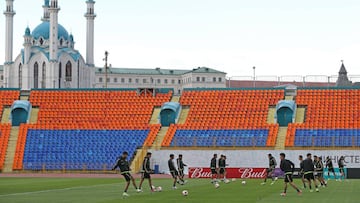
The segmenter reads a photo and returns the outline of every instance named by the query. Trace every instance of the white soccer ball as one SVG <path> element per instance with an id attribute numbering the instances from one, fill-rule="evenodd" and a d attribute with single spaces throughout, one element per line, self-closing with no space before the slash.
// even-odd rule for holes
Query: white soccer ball
<path id="1" fill-rule="evenodd" d="M 162 191 L 162 187 L 160 186 L 158 186 L 156 190 L 158 191 L 156 192 L 161 192 Z"/>
<path id="2" fill-rule="evenodd" d="M 227 179 L 225 179 L 224 182 L 226 184 L 228 184 L 230 181 Z"/>
<path id="3" fill-rule="evenodd" d="M 236 180 L 236 178 L 232 178 L 232 182 L 235 182 Z"/>
<path id="4" fill-rule="evenodd" d="M 183 196 L 188 196 L 188 191 L 187 190 L 183 190 L 182 193 Z"/>
<path id="5" fill-rule="evenodd" d="M 220 187 L 221 186 L 217 183 L 214 184 L 216 185 L 214 185 L 216 189 Z"/>
<path id="6" fill-rule="evenodd" d="M 241 182 L 244 186 L 246 183 L 246 181 L 244 180 Z"/>

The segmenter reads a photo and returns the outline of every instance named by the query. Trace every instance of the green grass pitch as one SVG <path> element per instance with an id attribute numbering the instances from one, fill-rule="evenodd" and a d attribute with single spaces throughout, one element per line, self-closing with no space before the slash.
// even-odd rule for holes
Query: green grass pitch
<path id="1" fill-rule="evenodd" d="M 295 190 L 289 187 L 287 197 L 280 197 L 283 186 L 283 180 L 279 179 L 274 185 L 270 185 L 260 186 L 261 180 L 247 180 L 246 185 L 242 185 L 240 180 L 226 184 L 220 182 L 220 186 L 217 190 L 208 180 L 192 180 L 191 178 L 185 186 L 179 186 L 177 190 L 171 190 L 171 179 L 154 179 L 153 181 L 155 186 L 162 186 L 163 192 L 150 193 L 146 181 L 143 193 L 136 193 L 132 187 L 129 190 L 130 197 L 123 199 L 122 194 L 124 185 L 124 181 L 120 175 L 118 179 L 86 178 L 0 178 L 0 203 L 15 203 L 19 202 L 34 203 L 80 202 L 89 203 L 102 202 L 100 203 L 125 202 L 130 202 L 143 203 L 141 202 L 171 203 L 184 202 L 209 203 L 213 202 L 222 203 L 230 202 L 257 203 L 274 203 L 283 202 L 300 203 L 304 202 L 315 203 L 329 203 L 333 202 L 340 203 L 356 203 L 360 202 L 360 180 L 352 180 L 341 182 L 329 181 L 329 186 L 326 188 L 321 188 L 319 193 L 314 192 L 312 193 L 305 189 L 302 196 L 298 196 Z M 190 194 L 186 197 L 182 196 L 181 192 L 186 189 Z M 295 180 L 296 184 L 300 186 L 300 180 Z"/>

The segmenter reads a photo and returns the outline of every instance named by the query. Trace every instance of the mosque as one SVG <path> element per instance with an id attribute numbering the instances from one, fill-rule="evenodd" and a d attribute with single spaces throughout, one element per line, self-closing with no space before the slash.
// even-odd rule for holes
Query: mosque
<path id="1" fill-rule="evenodd" d="M 6 0 L 6 9 L 4 13 L 6 18 L 5 41 L 5 62 L 3 68 L 3 87 L 10 88 L 30 89 L 45 88 L 90 88 L 95 77 L 94 58 L 94 21 L 96 16 L 94 12 L 94 7 L 95 1 L 91 0 L 86 1 L 87 7 L 87 11 L 85 15 L 87 21 L 86 52 L 86 60 L 75 47 L 74 36 L 67 31 L 62 25 L 58 23 L 58 14 L 60 10 L 57 0 L 44 0 L 42 22 L 32 30 L 28 26 L 25 30 L 23 37 L 23 46 L 19 54 L 13 60 L 13 20 L 15 13 L 13 6 L 14 0 Z"/>

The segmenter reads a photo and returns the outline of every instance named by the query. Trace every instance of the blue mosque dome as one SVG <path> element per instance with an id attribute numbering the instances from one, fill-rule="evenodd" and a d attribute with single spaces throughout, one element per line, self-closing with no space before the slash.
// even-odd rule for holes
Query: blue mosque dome
<path id="1" fill-rule="evenodd" d="M 42 37 L 46 40 L 50 39 L 49 38 L 50 33 L 50 22 L 46 21 L 39 25 L 33 30 L 32 35 L 35 39 L 40 39 L 38 38 Z M 62 25 L 58 24 L 58 39 L 63 38 L 68 41 L 69 35 L 67 31 Z"/>

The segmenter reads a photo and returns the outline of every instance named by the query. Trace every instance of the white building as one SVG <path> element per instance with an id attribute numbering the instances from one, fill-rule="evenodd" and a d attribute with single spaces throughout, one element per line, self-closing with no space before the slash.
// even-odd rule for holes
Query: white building
<path id="1" fill-rule="evenodd" d="M 0 87 L 5 88 L 19 88 L 25 90 L 44 88 L 173 88 L 175 94 L 180 94 L 184 88 L 226 88 L 226 73 L 205 67 L 201 67 L 187 70 L 163 69 L 158 68 L 150 69 L 109 68 L 107 75 L 104 68 L 96 68 L 94 64 L 94 21 L 96 16 L 94 12 L 95 0 L 86 0 L 87 10 L 85 17 L 87 22 L 86 43 L 86 61 L 82 56 L 79 51 L 75 49 L 74 36 L 67 31 L 62 25 L 58 23 L 58 13 L 60 10 L 57 0 L 44 0 L 42 22 L 32 30 L 27 26 L 23 38 L 23 47 L 15 59 L 13 59 L 13 20 L 15 13 L 13 6 L 14 0 L 6 0 L 6 7 L 4 14 L 6 19 L 5 38 L 5 61 L 4 66 L 0 65 Z"/>
<path id="2" fill-rule="evenodd" d="M 34 88 L 91 88 L 94 80 L 94 20 L 96 16 L 94 13 L 94 6 L 95 2 L 91 0 L 86 1 L 87 7 L 87 12 L 85 16 L 87 20 L 87 46 L 86 61 L 75 47 L 74 36 L 67 31 L 62 25 L 58 23 L 58 13 L 60 10 L 57 0 L 45 0 L 43 6 L 44 12 L 41 24 L 34 28 L 32 32 L 28 26 L 25 30 L 23 48 L 14 61 L 13 58 L 13 19 L 15 14 L 13 6 L 14 0 L 6 0 L 6 9 L 4 13 L 6 18 L 5 41 L 5 62 L 3 67 L 2 82 L 2 86 L 8 88 L 20 88 L 26 90 Z"/>

